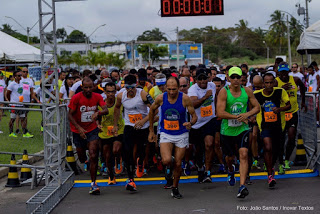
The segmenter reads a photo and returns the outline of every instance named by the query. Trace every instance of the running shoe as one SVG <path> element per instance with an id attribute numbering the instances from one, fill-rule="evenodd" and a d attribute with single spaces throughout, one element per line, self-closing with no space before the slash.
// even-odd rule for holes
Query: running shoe
<path id="1" fill-rule="evenodd" d="M 243 185 L 239 188 L 239 190 L 237 196 L 237 198 L 245 198 L 249 193 L 248 189 Z"/>
<path id="2" fill-rule="evenodd" d="M 33 135 L 28 132 L 22 135 L 24 136 L 22 137 L 27 138 L 33 138 L 35 136 Z"/>
<path id="3" fill-rule="evenodd" d="M 164 185 L 164 189 L 172 189 L 173 183 L 173 179 L 171 178 L 167 179 L 166 180 L 166 184 Z"/>
<path id="4" fill-rule="evenodd" d="M 19 134 L 20 132 L 20 130 L 18 129 L 16 129 L 16 134 Z"/>
<path id="5" fill-rule="evenodd" d="M 284 170 L 285 169 L 286 170 L 290 169 L 290 161 L 289 160 L 285 160 Z"/>
<path id="6" fill-rule="evenodd" d="M 196 165 L 195 165 L 193 160 L 189 160 L 190 169 L 193 170 L 197 169 L 196 168 Z"/>
<path id="7" fill-rule="evenodd" d="M 84 171 L 88 171 L 89 167 L 89 161 L 85 161 L 84 166 Z"/>
<path id="8" fill-rule="evenodd" d="M 283 168 L 283 166 L 281 163 L 279 166 L 278 174 L 281 175 L 285 174 L 285 172 Z"/>
<path id="9" fill-rule="evenodd" d="M 122 158 L 121 156 L 120 161 L 118 164 L 116 158 L 115 160 L 115 173 L 118 175 L 122 173 L 123 171 L 123 165 Z"/>
<path id="10" fill-rule="evenodd" d="M 170 167 L 166 167 L 165 174 L 165 179 L 168 180 L 168 179 L 172 179 L 172 169 L 171 171 Z"/>
<path id="11" fill-rule="evenodd" d="M 221 173 L 225 173 L 225 169 L 224 164 L 220 164 L 219 167 L 218 172 Z"/>
<path id="12" fill-rule="evenodd" d="M 181 199 L 183 197 L 180 193 L 177 187 L 173 188 L 172 189 L 171 196 L 175 199 Z"/>
<path id="13" fill-rule="evenodd" d="M 198 167 L 198 182 L 201 183 L 202 183 L 203 179 L 204 181 L 205 173 L 203 167 L 200 169 Z"/>
<path id="14" fill-rule="evenodd" d="M 99 195 L 100 193 L 100 189 L 96 182 L 92 182 L 94 183 L 91 183 L 91 187 L 89 193 L 93 195 Z"/>
<path id="15" fill-rule="evenodd" d="M 157 163 L 157 159 L 155 154 L 152 159 L 154 165 L 158 164 Z"/>
<path id="16" fill-rule="evenodd" d="M 230 186 L 234 186 L 236 182 L 236 180 L 234 176 L 235 171 L 231 172 L 228 172 L 228 176 L 227 181 L 228 182 Z M 235 166 L 233 164 L 233 170 L 235 170 Z"/>
<path id="17" fill-rule="evenodd" d="M 136 175 L 139 179 L 140 178 L 142 177 L 144 172 L 144 168 L 143 164 L 141 165 L 139 165 L 139 157 L 137 160 L 137 164 Z"/>
<path id="18" fill-rule="evenodd" d="M 184 170 L 186 166 L 186 164 L 185 160 L 182 160 L 181 164 L 181 168 Z"/>
<path id="19" fill-rule="evenodd" d="M 204 175 L 202 182 L 203 183 L 212 183 L 211 174 L 210 170 L 206 172 L 204 172 L 203 177 Z"/>
<path id="20" fill-rule="evenodd" d="M 41 126 L 40 131 L 43 132 L 43 126 Z"/>
<path id="21" fill-rule="evenodd" d="M 254 160 L 252 164 L 252 167 L 250 168 L 255 169 L 261 169 L 261 168 L 258 164 L 258 160 Z"/>
<path id="22" fill-rule="evenodd" d="M 253 184 L 251 180 L 250 181 L 250 177 L 251 176 L 247 175 L 245 183 L 248 185 L 252 185 Z"/>
<path id="23" fill-rule="evenodd" d="M 268 177 L 268 181 L 269 189 L 273 189 L 275 187 L 276 181 L 277 180 L 275 180 L 273 175 L 269 175 Z"/>
<path id="24" fill-rule="evenodd" d="M 191 174 L 190 164 L 186 163 L 185 168 L 183 171 L 185 176 L 190 176 Z"/>
<path id="25" fill-rule="evenodd" d="M 17 138 L 18 137 L 13 131 L 10 135 L 9 133 L 9 137 L 13 137 Z"/>
<path id="26" fill-rule="evenodd" d="M 263 170 L 266 171 L 267 171 L 267 168 L 265 163 L 264 162 Z"/>
<path id="27" fill-rule="evenodd" d="M 136 185 L 133 180 L 134 179 L 128 179 L 126 182 L 126 187 L 125 185 L 126 189 L 126 190 L 133 191 L 137 191 Z"/>
<path id="28" fill-rule="evenodd" d="M 148 174 L 148 170 L 145 168 L 143 172 L 143 176 L 147 176 Z"/>
<path id="29" fill-rule="evenodd" d="M 114 177 L 111 181 L 111 179 L 109 176 L 108 185 L 115 185 L 116 183 L 116 179 L 114 175 Z"/>

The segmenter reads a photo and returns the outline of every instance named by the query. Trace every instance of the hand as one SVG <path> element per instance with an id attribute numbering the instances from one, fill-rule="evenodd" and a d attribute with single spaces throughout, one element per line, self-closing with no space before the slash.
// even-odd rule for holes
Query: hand
<path id="1" fill-rule="evenodd" d="M 140 120 L 136 122 L 134 126 L 135 129 L 141 129 L 142 128 L 144 124 L 143 120 Z"/>
<path id="2" fill-rule="evenodd" d="M 101 131 L 103 127 L 101 124 L 97 124 L 97 126 L 99 129 Z"/>
<path id="3" fill-rule="evenodd" d="M 82 127 L 78 127 L 78 130 L 81 138 L 86 139 L 87 139 L 86 134 L 85 136 L 86 131 L 86 129 L 85 131 Z"/>
<path id="4" fill-rule="evenodd" d="M 206 98 L 204 99 L 208 99 L 211 95 L 212 97 L 212 90 L 208 90 L 205 95 L 204 97 Z"/>
<path id="5" fill-rule="evenodd" d="M 96 120 L 98 117 L 99 112 L 95 112 L 92 116 L 92 120 Z"/>
<path id="6" fill-rule="evenodd" d="M 155 142 L 156 144 L 157 137 L 154 132 L 149 132 L 148 139 L 149 142 Z"/>
<path id="7" fill-rule="evenodd" d="M 273 109 L 272 107 L 273 113 L 278 114 L 280 112 L 280 108 L 274 107 Z"/>
<path id="8" fill-rule="evenodd" d="M 189 130 L 190 130 L 192 125 L 191 124 L 190 122 L 187 122 L 183 123 L 183 126 L 187 127 L 185 128 Z"/>
<path id="9" fill-rule="evenodd" d="M 305 114 L 307 111 L 307 105 L 306 107 L 305 103 L 301 103 L 301 109 L 305 108 L 304 109 Z"/>
<path id="10" fill-rule="evenodd" d="M 288 90 L 292 88 L 292 87 L 291 83 L 286 83 L 286 84 L 282 86 L 283 89 Z"/>
<path id="11" fill-rule="evenodd" d="M 246 113 L 241 114 L 237 115 L 237 119 L 239 122 L 243 122 L 248 123 L 248 117 Z"/>
<path id="12" fill-rule="evenodd" d="M 254 116 L 252 116 L 248 118 L 248 122 L 253 123 L 255 123 L 256 119 Z"/>
<path id="13" fill-rule="evenodd" d="M 112 131 L 114 136 L 116 136 L 114 137 L 118 136 L 118 126 L 114 126 Z"/>

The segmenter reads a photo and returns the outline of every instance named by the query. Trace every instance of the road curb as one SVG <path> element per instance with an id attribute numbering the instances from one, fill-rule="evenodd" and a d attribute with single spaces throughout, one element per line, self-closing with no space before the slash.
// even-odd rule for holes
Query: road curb
<path id="1" fill-rule="evenodd" d="M 9 169 L 9 167 L 0 167 L 0 179 L 8 175 Z M 31 158 L 31 156 L 28 158 L 29 162 L 30 165 L 35 163 L 43 159 L 43 157 L 37 156 L 32 156 Z M 42 151 L 41 151 L 37 153 L 34 154 L 38 155 L 43 155 L 44 153 L 43 149 Z M 19 159 L 17 162 L 17 164 L 21 164 L 22 163 L 22 159 Z M 20 170 L 20 168 L 17 169 Z"/>

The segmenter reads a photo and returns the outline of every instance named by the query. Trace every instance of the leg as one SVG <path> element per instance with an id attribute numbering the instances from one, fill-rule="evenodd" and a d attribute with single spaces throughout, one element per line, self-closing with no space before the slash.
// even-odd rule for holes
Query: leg
<path id="1" fill-rule="evenodd" d="M 127 170 L 129 180 L 130 179 L 134 179 L 134 174 L 135 163 L 133 158 L 134 146 L 133 140 L 134 136 L 133 134 L 134 130 L 133 127 L 127 126 L 125 126 L 124 132 L 124 136 L 123 151 L 124 155 L 123 155 L 125 163 Z"/>
<path id="2" fill-rule="evenodd" d="M 170 167 L 172 163 L 172 153 L 173 145 L 170 143 L 161 143 L 160 146 L 160 151 L 163 165 L 168 166 Z"/>
<path id="3" fill-rule="evenodd" d="M 223 156 L 220 144 L 220 132 L 216 132 L 215 135 L 215 140 L 214 138 L 215 145 L 215 149 L 214 147 L 215 153 L 217 156 L 218 160 L 220 164 L 223 164 Z"/>
<path id="4" fill-rule="evenodd" d="M 264 146 L 264 158 L 267 169 L 268 175 L 271 175 L 272 173 L 273 163 L 272 146 L 272 141 L 271 137 L 265 137 L 263 138 Z"/>
<path id="5" fill-rule="evenodd" d="M 248 149 L 243 147 L 239 149 L 240 166 L 240 186 L 241 186 L 245 184 L 246 177 L 248 173 Z"/>
<path id="6" fill-rule="evenodd" d="M 88 143 L 89 154 L 90 164 L 90 173 L 92 182 L 95 182 L 96 180 L 96 175 L 98 167 L 99 148 L 99 142 L 98 140 L 94 140 Z"/>
<path id="7" fill-rule="evenodd" d="M 295 141 L 297 129 L 294 127 L 290 127 L 288 130 L 288 142 L 286 148 L 286 155 L 285 160 L 289 161 L 291 155 L 294 149 L 295 145 Z"/>
<path id="8" fill-rule="evenodd" d="M 85 163 L 85 162 L 87 159 L 86 152 L 86 148 L 78 147 L 76 147 L 77 155 L 79 159 L 79 160 L 81 163 Z"/>
<path id="9" fill-rule="evenodd" d="M 15 118 L 11 118 L 9 122 L 9 133 L 11 134 L 13 132 L 13 128 L 14 122 L 16 119 Z"/>
<path id="10" fill-rule="evenodd" d="M 178 185 L 180 178 L 182 169 L 181 167 L 181 163 L 183 158 L 185 154 L 186 148 L 183 148 L 175 147 L 175 158 L 174 167 L 173 178 L 174 176 L 173 184 L 173 188 L 179 187 L 178 186 Z"/>
<path id="11" fill-rule="evenodd" d="M 112 152 L 112 144 L 106 143 L 105 145 L 104 143 L 102 150 L 103 150 L 103 154 L 109 174 L 111 180 L 113 180 L 114 176 L 113 168 L 113 164 L 112 157 L 113 157 Z"/>
<path id="12" fill-rule="evenodd" d="M 208 136 L 205 136 L 204 140 L 205 146 L 205 163 L 206 171 L 210 171 L 212 167 L 212 161 L 214 142 L 214 137 L 210 135 L 206 135 Z"/>

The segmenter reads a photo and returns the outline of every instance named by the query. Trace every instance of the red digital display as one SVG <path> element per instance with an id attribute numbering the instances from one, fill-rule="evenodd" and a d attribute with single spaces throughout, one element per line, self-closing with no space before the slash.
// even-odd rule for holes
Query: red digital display
<path id="1" fill-rule="evenodd" d="M 186 16 L 192 16 L 213 15 L 224 15 L 223 0 L 161 0 L 161 16 L 164 17 Z"/>

